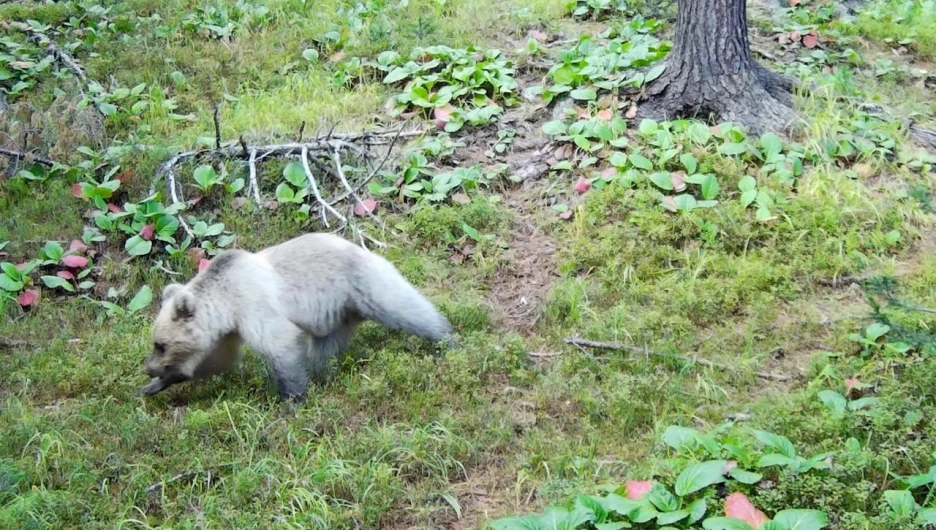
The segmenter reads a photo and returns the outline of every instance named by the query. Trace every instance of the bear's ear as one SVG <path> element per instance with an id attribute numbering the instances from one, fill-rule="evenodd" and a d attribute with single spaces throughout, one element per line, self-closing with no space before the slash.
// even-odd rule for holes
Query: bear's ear
<path id="1" fill-rule="evenodd" d="M 164 303 L 170 299 L 181 290 L 183 286 L 177 283 L 170 283 L 164 287 L 161 296 L 161 302 Z"/>
<path id="2" fill-rule="evenodd" d="M 174 304 L 174 320 L 189 320 L 194 316 L 195 308 L 195 299 L 189 292 L 181 291 L 176 294 L 172 299 L 172 303 Z"/>

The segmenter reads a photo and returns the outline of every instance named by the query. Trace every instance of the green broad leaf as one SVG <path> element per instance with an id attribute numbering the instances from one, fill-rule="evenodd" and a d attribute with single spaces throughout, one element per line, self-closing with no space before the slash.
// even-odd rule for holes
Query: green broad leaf
<path id="1" fill-rule="evenodd" d="M 74 288 L 71 283 L 64 279 L 57 276 L 42 276 L 41 279 L 44 284 L 48 287 L 53 289 L 58 288 L 63 289 L 69 292 L 74 292 Z"/>
<path id="2" fill-rule="evenodd" d="M 677 451 L 679 451 L 690 442 L 694 441 L 698 435 L 698 433 L 695 429 L 673 425 L 668 427 L 665 430 L 662 436 L 662 440 L 670 447 Z"/>
<path id="3" fill-rule="evenodd" d="M 307 61 L 311 63 L 316 63 L 319 59 L 319 52 L 312 48 L 306 48 L 302 53 L 302 57 Z"/>
<path id="4" fill-rule="evenodd" d="M 625 498 L 613 493 L 609 493 L 606 497 L 600 499 L 600 501 L 606 510 L 610 512 L 614 512 L 622 516 L 633 519 L 633 514 L 637 513 L 641 508 L 641 504 L 632 500 Z"/>
<path id="5" fill-rule="evenodd" d="M 707 505 L 704 498 L 699 498 L 692 502 L 688 507 L 689 513 L 689 523 L 693 524 L 703 519 L 707 510 Z"/>
<path id="6" fill-rule="evenodd" d="M 653 169 L 653 165 L 651 161 L 647 158 L 642 155 L 636 153 L 632 153 L 628 158 L 631 164 L 635 167 L 646 171 L 650 171 Z"/>
<path id="7" fill-rule="evenodd" d="M 611 165 L 617 168 L 623 168 L 627 166 L 628 160 L 627 156 L 623 152 L 616 151 L 610 156 L 609 161 Z"/>
<path id="8" fill-rule="evenodd" d="M 865 335 L 868 340 L 875 342 L 879 339 L 887 334 L 891 330 L 890 326 L 876 322 L 870 325 L 866 330 Z"/>
<path id="9" fill-rule="evenodd" d="M 720 190 L 716 176 L 712 174 L 705 174 L 701 183 L 701 189 L 702 197 L 707 200 L 712 200 L 716 198 Z"/>
<path id="10" fill-rule="evenodd" d="M 936 506 L 931 508 L 923 508 L 918 511 L 916 520 L 917 524 L 924 525 L 936 525 Z"/>
<path id="11" fill-rule="evenodd" d="M 211 237 L 220 235 L 224 230 L 225 225 L 222 223 L 216 223 L 211 225 L 205 230 L 204 235 L 206 237 Z"/>
<path id="12" fill-rule="evenodd" d="M 671 191 L 674 189 L 670 172 L 656 172 L 651 174 L 648 178 L 652 182 L 658 187 L 664 190 Z"/>
<path id="13" fill-rule="evenodd" d="M 0 289 L 9 292 L 18 292 L 25 286 L 24 282 L 17 280 L 15 280 L 9 276 L 5 272 L 0 275 Z"/>
<path id="14" fill-rule="evenodd" d="M 711 139 L 711 132 L 708 126 L 699 122 L 695 122 L 689 126 L 686 133 L 692 142 L 698 145 L 706 144 Z"/>
<path id="15" fill-rule="evenodd" d="M 666 67 L 666 63 L 664 62 L 651 69 L 647 72 L 645 76 L 644 83 L 649 83 L 657 78 L 665 71 Z"/>
<path id="16" fill-rule="evenodd" d="M 833 414 L 837 418 L 844 418 L 848 403 L 845 397 L 836 391 L 829 390 L 826 390 L 819 392 L 818 397 L 822 402 Z"/>
<path id="17" fill-rule="evenodd" d="M 777 453 L 771 453 L 761 457 L 756 464 L 758 468 L 777 466 L 781 466 L 788 467 L 796 463 L 796 459 Z"/>
<path id="18" fill-rule="evenodd" d="M 696 173 L 698 165 L 696 160 L 694 156 L 690 153 L 685 153 L 680 156 L 680 161 L 686 170 L 687 174 L 692 174 Z"/>
<path id="19" fill-rule="evenodd" d="M 99 109 L 102 114 L 109 117 L 113 117 L 117 113 L 118 107 L 113 104 L 104 102 L 99 105 Z"/>
<path id="20" fill-rule="evenodd" d="M 888 490 L 883 492 L 883 494 L 885 500 L 894 515 L 900 518 L 908 518 L 913 515 L 916 510 L 916 504 L 911 491 L 907 490 Z"/>
<path id="21" fill-rule="evenodd" d="M 149 254 L 152 248 L 152 242 L 144 239 L 138 235 L 129 238 L 125 244 L 125 250 L 132 256 L 140 256 Z"/>
<path id="22" fill-rule="evenodd" d="M 680 500 L 667 489 L 662 483 L 654 482 L 651 490 L 646 494 L 646 500 L 661 512 L 671 512 L 680 509 Z"/>
<path id="23" fill-rule="evenodd" d="M 739 519 L 728 517 L 712 517 L 703 521 L 702 525 L 704 529 L 709 530 L 756 530 L 745 522 Z"/>
<path id="24" fill-rule="evenodd" d="M 597 99 L 597 93 L 594 89 L 588 88 L 578 89 L 570 91 L 570 97 L 576 100 L 585 101 L 592 101 Z"/>
<path id="25" fill-rule="evenodd" d="M 773 215 L 771 211 L 766 207 L 761 206 L 757 210 L 755 216 L 758 221 L 767 221 L 772 219 Z"/>
<path id="26" fill-rule="evenodd" d="M 742 143 L 727 143 L 718 147 L 718 152 L 724 155 L 729 156 L 735 156 L 743 154 L 747 151 L 747 146 Z"/>
<path id="27" fill-rule="evenodd" d="M 293 202 L 295 197 L 295 193 L 291 187 L 287 183 L 283 182 L 276 187 L 275 192 L 275 196 L 279 202 Z"/>
<path id="28" fill-rule="evenodd" d="M 755 178 L 749 175 L 746 175 L 739 180 L 738 186 L 739 190 L 743 192 L 756 191 L 757 182 Z"/>
<path id="29" fill-rule="evenodd" d="M 763 477 L 761 474 L 744 470 L 736 467 L 729 472 L 729 476 L 741 483 L 750 485 L 759 482 Z"/>
<path id="30" fill-rule="evenodd" d="M 298 162 L 291 162 L 285 166 L 282 173 L 288 182 L 297 188 L 302 188 L 306 183 L 306 175 L 303 166 Z"/>
<path id="31" fill-rule="evenodd" d="M 387 74 L 383 80 L 383 84 L 392 84 L 401 81 L 406 78 L 410 75 L 409 71 L 402 67 L 396 67 Z"/>
<path id="32" fill-rule="evenodd" d="M 0 268 L 9 278 L 14 279 L 19 279 L 24 275 L 13 263 L 7 262 L 0 263 Z"/>
<path id="33" fill-rule="evenodd" d="M 692 465 L 683 471 L 677 478 L 674 487 L 675 491 L 678 496 L 683 497 L 717 483 L 725 482 L 724 470 L 727 464 L 726 460 L 713 460 Z"/>
<path id="34" fill-rule="evenodd" d="M 565 134 L 567 130 L 566 124 L 561 120 L 556 120 L 545 123 L 542 127 L 544 133 L 550 136 L 556 136 Z"/>
<path id="35" fill-rule="evenodd" d="M 657 525 L 671 525 L 689 517 L 690 513 L 685 510 L 677 510 L 675 511 L 659 513 L 657 516 Z"/>
<path id="36" fill-rule="evenodd" d="M 771 132 L 767 132 L 760 137 L 760 145 L 765 155 L 765 159 L 780 154 L 783 147 L 783 143 L 779 136 Z"/>
<path id="37" fill-rule="evenodd" d="M 757 190 L 750 190 L 742 193 L 741 198 L 741 202 L 744 208 L 746 208 L 752 204 L 755 200 L 757 196 Z"/>
<path id="38" fill-rule="evenodd" d="M 656 133 L 659 128 L 659 126 L 657 122 L 651 119 L 643 119 L 639 125 L 638 130 L 643 135 L 650 135 Z"/>
<path id="39" fill-rule="evenodd" d="M 563 85 L 570 85 L 574 83 L 577 76 L 575 68 L 569 65 L 563 65 L 563 66 L 555 70 L 552 74 L 553 79 L 556 84 Z"/>
<path id="40" fill-rule="evenodd" d="M 128 312 L 135 313 L 151 304 L 153 297 L 152 289 L 148 285 L 144 285 L 131 300 L 128 305 Z"/>
<path id="41" fill-rule="evenodd" d="M 772 520 L 789 530 L 820 530 L 828 525 L 828 517 L 824 512 L 817 510 L 794 509 L 783 510 L 775 514 Z"/>
<path id="42" fill-rule="evenodd" d="M 202 185 L 208 184 L 217 179 L 217 175 L 213 167 L 209 165 L 201 165 L 195 169 L 193 177 L 195 181 Z"/>
<path id="43" fill-rule="evenodd" d="M 467 224 L 462 221 L 461 227 L 465 234 L 475 241 L 480 241 L 481 239 L 480 233 L 474 228 Z"/>

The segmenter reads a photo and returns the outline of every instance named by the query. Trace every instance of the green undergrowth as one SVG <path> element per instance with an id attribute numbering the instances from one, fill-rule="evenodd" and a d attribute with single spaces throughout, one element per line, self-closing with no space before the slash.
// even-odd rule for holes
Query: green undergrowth
<path id="1" fill-rule="evenodd" d="M 789 140 L 771 133 L 755 137 L 731 123 L 633 120 L 637 93 L 665 72 L 675 5 L 595 0 L 573 2 L 432 0 L 349 2 L 286 0 L 81 2 L 0 4 L 0 19 L 25 22 L 74 55 L 87 69 L 86 85 L 15 28 L 0 36 L 0 88 L 10 109 L 0 122 L 2 147 L 35 150 L 58 163 L 1 163 L 0 206 L 0 528 L 429 528 L 620 529 L 910 530 L 934 519 L 933 446 L 936 262 L 931 255 L 935 156 L 910 142 L 899 116 L 927 124 L 936 118 L 918 58 L 927 59 L 928 2 L 872 2 L 851 22 L 826 2 L 798 2 L 758 29 L 775 40 L 780 70 L 813 83 L 795 98 L 802 120 Z M 151 321 L 166 283 L 187 280 L 212 257 L 233 246 L 254 251 L 308 231 L 327 230 L 299 158 L 267 157 L 256 166 L 261 202 L 249 192 L 250 175 L 242 159 L 190 158 L 174 168 L 186 206 L 174 205 L 160 165 L 176 152 L 215 146 L 214 105 L 224 141 L 289 141 L 322 129 L 361 130 L 412 120 L 430 132 L 399 143 L 401 157 L 373 176 L 361 191 L 385 226 L 351 209 L 345 236 L 379 251 L 435 302 L 457 330 L 458 346 L 438 357 L 426 341 L 367 322 L 330 379 L 297 408 L 279 404 L 266 365 L 252 353 L 231 373 L 147 398 L 139 395 Z M 514 155 L 544 138 L 549 171 L 536 181 L 520 182 Z M 528 315 L 530 328 L 514 329 L 503 316 Z M 354 180 L 365 170 L 346 157 L 342 170 Z M 342 193 L 340 184 L 321 177 L 321 194 Z M 566 342 L 575 336 L 608 343 L 602 348 Z M 388 243 L 380 249 L 364 233 Z"/>

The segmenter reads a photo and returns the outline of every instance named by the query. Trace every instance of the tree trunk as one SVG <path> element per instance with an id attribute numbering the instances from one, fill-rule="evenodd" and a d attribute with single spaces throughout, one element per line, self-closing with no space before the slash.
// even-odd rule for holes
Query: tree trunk
<path id="1" fill-rule="evenodd" d="M 658 119 L 671 119 L 675 117 L 689 117 L 710 118 L 733 122 L 748 128 L 751 133 L 758 134 L 770 130 L 783 131 L 794 121 L 791 92 L 794 85 L 791 79 L 768 70 L 752 59 L 748 39 L 745 0 L 679 0 L 675 44 L 668 57 L 666 72 L 648 88 L 649 100 L 641 104 L 641 115 Z"/>

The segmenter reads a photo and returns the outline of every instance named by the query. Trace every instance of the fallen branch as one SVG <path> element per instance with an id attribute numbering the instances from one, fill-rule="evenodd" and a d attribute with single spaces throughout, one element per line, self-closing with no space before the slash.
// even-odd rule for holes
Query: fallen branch
<path id="1" fill-rule="evenodd" d="M 659 352 L 639 347 L 610 342 L 601 342 L 575 337 L 569 337 L 563 341 L 567 343 L 579 347 L 585 347 L 629 352 L 634 353 L 662 358 L 682 361 L 688 363 L 693 363 L 712 368 L 716 368 L 729 371 L 735 370 L 735 367 L 713 362 L 705 359 L 690 357 L 674 354 Z M 769 372 L 762 372 L 758 371 L 753 374 L 763 379 L 782 381 L 789 381 L 794 379 L 788 375 Z"/>
<path id="2" fill-rule="evenodd" d="M 185 202 L 175 169 L 179 164 L 198 159 L 240 159 L 246 164 L 249 176 L 249 182 L 246 193 L 259 205 L 263 204 L 258 179 L 258 164 L 267 157 L 299 158 L 315 201 L 309 209 L 318 211 L 326 228 L 332 228 L 327 216 L 334 216 L 338 222 L 335 232 L 350 228 L 357 231 L 362 247 L 366 239 L 381 247 L 386 245 L 359 230 L 353 220 L 353 207 L 347 216 L 338 211 L 338 204 L 349 199 L 355 200 L 354 204 L 364 204 L 360 192 L 383 168 L 391 156 L 398 140 L 403 137 L 421 136 L 426 131 L 419 129 L 406 131 L 402 126 L 397 130 L 356 133 L 337 133 L 331 132 L 302 141 L 304 126 L 300 128 L 300 141 L 261 145 L 249 145 L 242 136 L 235 142 L 222 143 L 220 135 L 220 122 L 218 116 L 218 107 L 215 107 L 214 121 L 216 138 L 214 148 L 197 149 L 174 154 L 159 167 L 153 182 L 154 186 L 160 178 L 165 178 L 170 200 L 174 205 Z M 341 161 L 341 155 L 343 150 L 360 160 L 363 171 L 354 175 L 346 174 Z M 334 197 L 328 197 L 322 183 L 332 178 L 342 191 Z M 383 147 L 387 150 L 376 167 L 372 162 L 370 148 Z M 368 217 L 385 230 L 386 225 L 375 215 L 366 208 Z M 190 236 L 192 232 L 183 221 L 182 226 Z M 320 171 L 313 174 L 313 165 Z"/>
<path id="3" fill-rule="evenodd" d="M 34 161 L 40 164 L 50 167 L 54 166 L 57 163 L 50 159 L 33 154 L 30 152 L 24 152 L 1 148 L 0 149 L 0 155 L 11 157 L 18 160 L 30 161 Z"/>
<path id="4" fill-rule="evenodd" d="M 43 33 L 34 29 L 29 25 L 25 23 L 16 21 L 7 21 L 0 24 L 0 26 L 11 28 L 25 33 L 29 39 L 38 45 L 45 46 L 51 55 L 58 61 L 71 71 L 79 80 L 82 84 L 82 94 L 83 92 L 83 87 L 88 85 L 89 81 L 81 65 L 69 54 L 53 43 L 51 39 Z"/>
<path id="5" fill-rule="evenodd" d="M 33 345 L 31 342 L 23 340 L 13 339 L 0 338 L 0 349 L 10 349 Z"/>

